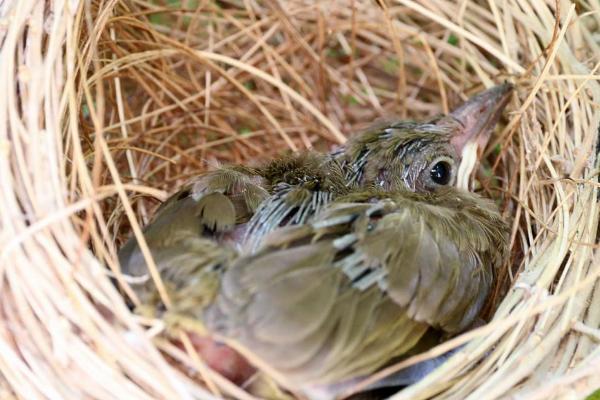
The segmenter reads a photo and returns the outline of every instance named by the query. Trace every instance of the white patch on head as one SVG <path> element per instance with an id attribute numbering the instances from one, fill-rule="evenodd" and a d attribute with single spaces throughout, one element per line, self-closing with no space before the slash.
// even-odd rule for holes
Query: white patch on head
<path id="1" fill-rule="evenodd" d="M 456 186 L 461 189 L 466 190 L 470 190 L 471 177 L 475 167 L 477 160 L 477 156 L 478 144 L 474 141 L 470 141 L 464 145 L 462 152 L 461 162 L 460 163 L 457 174 Z"/>

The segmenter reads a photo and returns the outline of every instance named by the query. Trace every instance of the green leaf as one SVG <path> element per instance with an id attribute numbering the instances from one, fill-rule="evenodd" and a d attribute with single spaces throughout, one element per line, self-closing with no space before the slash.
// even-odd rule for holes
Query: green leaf
<path id="1" fill-rule="evenodd" d="M 239 134 L 243 136 L 246 136 L 252 133 L 252 130 L 250 128 L 246 127 L 243 127 L 239 129 Z"/>
<path id="2" fill-rule="evenodd" d="M 500 155 L 502 148 L 500 144 L 499 143 L 494 147 L 493 152 L 496 155 Z"/>
<path id="3" fill-rule="evenodd" d="M 167 16 L 163 13 L 154 13 L 156 14 L 151 14 L 149 17 L 150 22 L 154 25 L 160 25 L 164 26 L 168 25 L 168 20 Z"/>
<path id="4" fill-rule="evenodd" d="M 493 171 L 490 166 L 484 166 L 482 170 L 483 174 L 485 177 L 489 178 L 493 177 Z"/>
<path id="5" fill-rule="evenodd" d="M 397 59 L 396 58 L 392 58 L 390 57 L 383 61 L 383 68 L 385 72 L 391 75 L 396 75 L 398 71 L 399 67 L 399 63 Z"/>
<path id="6" fill-rule="evenodd" d="M 457 46 L 459 41 L 457 36 L 453 35 L 455 34 L 450 34 L 447 41 L 448 41 L 448 43 L 454 46 Z"/>
<path id="7" fill-rule="evenodd" d="M 348 95 L 344 96 L 344 102 L 348 105 L 359 105 L 360 103 L 356 97 L 352 95 Z"/>
<path id="8" fill-rule="evenodd" d="M 335 48 L 327 48 L 325 54 L 326 52 L 326 57 L 333 58 L 339 58 L 344 56 L 345 55 L 343 51 L 339 49 Z"/>
<path id="9" fill-rule="evenodd" d="M 586 396 L 586 400 L 600 400 L 600 388 L 599 388 L 587 397 Z"/>

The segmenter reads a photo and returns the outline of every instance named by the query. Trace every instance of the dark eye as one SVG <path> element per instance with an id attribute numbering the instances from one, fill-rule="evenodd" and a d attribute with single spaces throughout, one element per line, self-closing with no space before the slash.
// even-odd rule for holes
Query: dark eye
<path id="1" fill-rule="evenodd" d="M 451 165 L 446 161 L 439 161 L 433 165 L 430 171 L 430 176 L 433 182 L 439 185 L 447 185 L 450 181 L 452 176 Z"/>

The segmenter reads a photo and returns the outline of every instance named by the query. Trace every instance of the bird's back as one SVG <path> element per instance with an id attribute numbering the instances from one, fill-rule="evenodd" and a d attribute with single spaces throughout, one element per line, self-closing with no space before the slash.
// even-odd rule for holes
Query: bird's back
<path id="1" fill-rule="evenodd" d="M 306 225 L 280 229 L 265 240 L 264 247 L 255 255 L 239 258 L 224 274 L 217 298 L 205 315 L 207 326 L 236 342 L 298 386 L 330 384 L 371 373 L 394 358 L 409 352 L 428 331 L 435 330 L 455 333 L 466 328 L 477 316 L 491 287 L 493 274 L 505 249 L 506 227 L 492 205 L 476 196 L 452 190 L 435 204 L 435 195 L 395 194 L 361 194 L 333 203 Z M 465 238 L 459 230 L 472 230 L 472 236 Z"/>

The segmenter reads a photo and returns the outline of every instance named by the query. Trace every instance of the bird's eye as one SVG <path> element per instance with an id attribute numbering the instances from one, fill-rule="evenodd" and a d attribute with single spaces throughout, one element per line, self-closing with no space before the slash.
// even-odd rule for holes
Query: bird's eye
<path id="1" fill-rule="evenodd" d="M 432 182 L 438 185 L 447 185 L 451 182 L 453 175 L 452 166 L 449 160 L 443 159 L 442 160 L 438 160 L 433 163 L 429 172 Z"/>

